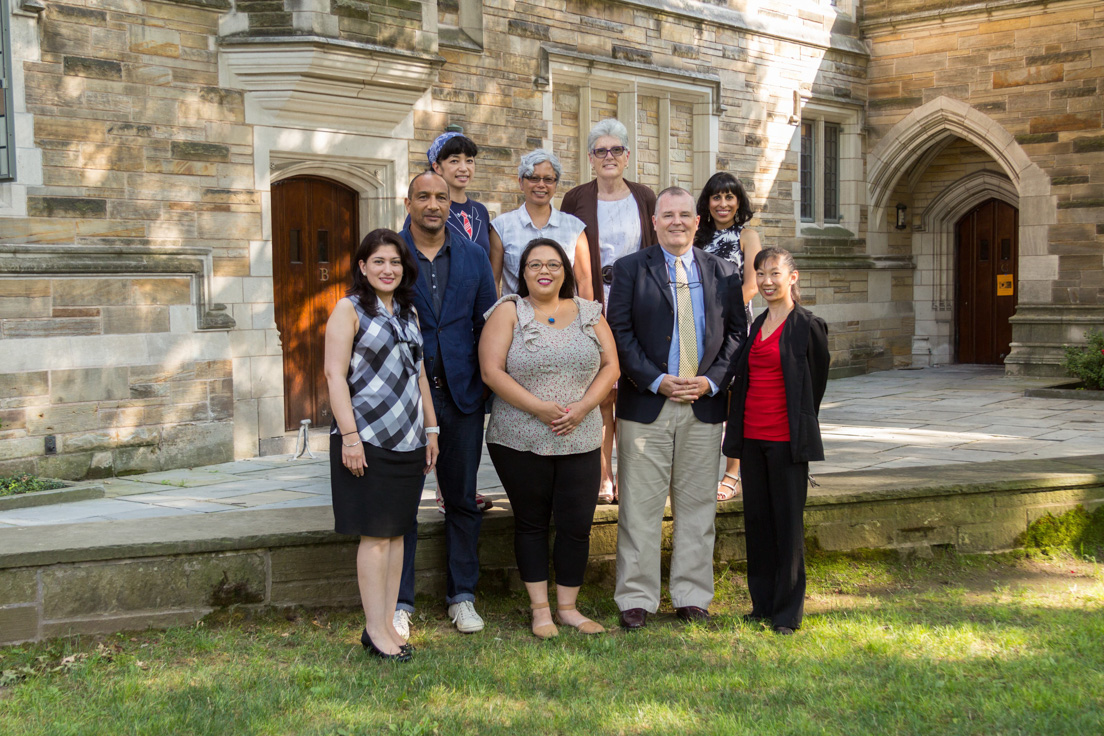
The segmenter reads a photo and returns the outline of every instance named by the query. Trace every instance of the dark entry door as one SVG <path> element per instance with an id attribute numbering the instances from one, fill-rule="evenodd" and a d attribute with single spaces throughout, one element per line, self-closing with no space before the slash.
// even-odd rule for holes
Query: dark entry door
<path id="1" fill-rule="evenodd" d="M 957 362 L 963 363 L 1002 364 L 1009 351 L 1012 334 L 1009 318 L 1014 314 L 1017 301 L 1018 210 L 1006 203 L 993 199 L 979 206 L 956 223 L 957 275 Z"/>
<path id="2" fill-rule="evenodd" d="M 324 375 L 324 356 L 325 324 L 333 308 L 350 284 L 350 260 L 355 251 L 358 229 L 356 192 L 340 184 L 316 177 L 291 177 L 272 186 L 275 321 L 282 342 L 286 430 L 298 429 L 302 419 L 311 419 L 313 426 L 328 426 L 332 419 Z"/>

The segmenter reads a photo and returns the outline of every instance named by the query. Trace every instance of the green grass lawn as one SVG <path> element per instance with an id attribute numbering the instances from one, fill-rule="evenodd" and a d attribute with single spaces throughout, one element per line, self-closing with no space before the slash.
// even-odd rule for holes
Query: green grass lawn
<path id="1" fill-rule="evenodd" d="M 423 600 L 415 625 L 416 660 L 404 666 L 368 659 L 357 642 L 362 620 L 351 611 L 220 614 L 192 628 L 65 640 L 0 649 L 0 734 L 21 734 L 608 734 L 1103 734 L 1104 730 L 1104 567 L 1075 559 L 1038 560 L 950 556 L 936 560 L 907 562 L 820 557 L 811 562 L 806 624 L 795 637 L 780 637 L 738 619 L 749 608 L 741 573 L 720 572 L 712 623 L 684 626 L 669 615 L 654 617 L 643 632 L 617 631 L 615 609 L 607 591 L 585 588 L 581 605 L 613 630 L 590 638 L 568 631 L 543 644 L 529 634 L 523 594 L 486 597 L 479 603 L 488 624 L 482 635 L 454 634 L 439 604 Z"/>

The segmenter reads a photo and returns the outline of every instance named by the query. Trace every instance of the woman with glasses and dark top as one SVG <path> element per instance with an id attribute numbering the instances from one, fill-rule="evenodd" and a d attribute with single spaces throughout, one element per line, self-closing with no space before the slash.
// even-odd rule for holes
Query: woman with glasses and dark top
<path id="1" fill-rule="evenodd" d="M 566 253 L 581 298 L 593 300 L 590 251 L 582 220 L 553 208 L 552 203 L 562 171 L 561 163 L 554 153 L 543 149 L 536 149 L 522 156 L 518 169 L 518 182 L 524 198 L 523 206 L 499 216 L 491 222 L 490 245 L 490 259 L 496 285 L 501 282 L 501 294 L 516 294 L 519 286 L 520 256 L 527 243 L 537 238 L 550 238 L 559 243 Z"/>
<path id="2" fill-rule="evenodd" d="M 741 182 L 729 172 L 717 172 L 707 181 L 697 201 L 697 213 L 700 219 L 694 245 L 708 252 L 722 257 L 735 265 L 740 279 L 748 326 L 752 323 L 751 301 L 757 292 L 753 263 L 761 247 L 758 233 L 744 226 L 754 214 L 747 194 Z M 739 458 L 729 458 L 717 489 L 717 501 L 729 501 L 740 493 Z"/>
<path id="3" fill-rule="evenodd" d="M 533 634 L 543 640 L 558 634 L 550 609 L 548 585 L 550 520 L 556 528 L 552 559 L 556 582 L 557 621 L 587 634 L 602 633 L 604 628 L 575 609 L 588 558 L 590 531 L 597 499 L 600 476 L 601 419 L 597 407 L 619 375 L 616 345 L 598 303 L 576 297 L 574 280 L 564 248 L 554 239 L 540 238 L 529 242 L 521 255 L 522 271 L 517 294 L 504 296 L 488 311 L 478 350 L 483 381 L 496 395 L 486 433 L 488 452 L 513 508 L 515 528 L 514 545 L 520 575 L 530 598 Z"/>
<path id="4" fill-rule="evenodd" d="M 361 536 L 357 556 L 357 577 L 366 624 L 360 639 L 365 649 L 383 660 L 409 661 L 412 648 L 394 629 L 393 620 L 402 569 L 403 535 L 414 525 L 426 473 L 434 468 L 438 454 L 437 423 L 422 359 L 422 336 L 412 297 L 418 266 L 398 234 L 378 228 L 367 235 L 354 254 L 353 285 L 333 310 L 326 327 L 324 368 L 334 420 L 330 437 L 331 488 L 336 533 Z"/>
<path id="5" fill-rule="evenodd" d="M 753 260 L 757 286 L 768 307 L 752 324 L 749 336 L 734 361 L 731 400 L 722 450 L 727 457 L 740 458 L 743 477 L 748 586 L 753 607 L 745 620 L 769 622 L 777 634 L 789 635 L 801 626 L 805 589 L 803 512 L 808 488 L 809 462 L 825 459 L 818 419 L 819 408 L 825 391 L 830 361 L 826 323 L 799 305 L 798 272 L 791 254 L 782 248 L 763 248 Z"/>
<path id="6" fill-rule="evenodd" d="M 617 119 L 605 119 L 593 126 L 588 137 L 589 160 L 595 174 L 595 179 L 572 189 L 566 194 L 561 206 L 562 211 L 575 216 L 585 223 L 585 234 L 590 245 L 591 271 L 594 299 L 605 305 L 612 279 L 613 265 L 620 257 L 657 243 L 652 219 L 657 195 L 648 187 L 625 179 L 624 174 L 631 152 L 628 147 L 628 130 Z M 601 403 L 603 441 L 602 446 L 602 480 L 599 498 L 604 503 L 616 502 L 617 492 L 612 466 L 612 454 L 616 427 L 614 413 L 616 389 Z"/>

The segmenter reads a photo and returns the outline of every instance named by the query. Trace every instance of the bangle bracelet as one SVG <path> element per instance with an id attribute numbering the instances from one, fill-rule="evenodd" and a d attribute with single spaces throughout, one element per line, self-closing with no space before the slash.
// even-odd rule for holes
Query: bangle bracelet
<path id="1" fill-rule="evenodd" d="M 440 435 L 440 426 L 433 426 L 431 427 L 425 427 L 425 431 L 427 435 L 433 434 Z"/>
<path id="2" fill-rule="evenodd" d="M 350 448 L 359 446 L 362 443 L 358 442 L 355 442 L 351 444 L 347 444 L 343 442 L 342 445 L 343 447 Z"/>

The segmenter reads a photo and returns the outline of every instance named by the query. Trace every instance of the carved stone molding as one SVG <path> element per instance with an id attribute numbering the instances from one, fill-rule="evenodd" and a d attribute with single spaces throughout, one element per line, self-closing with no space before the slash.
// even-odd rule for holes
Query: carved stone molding
<path id="1" fill-rule="evenodd" d="M 253 124 L 388 135 L 411 114 L 415 104 L 434 82 L 444 59 L 438 56 L 316 36 L 225 38 L 220 42 L 220 79 L 225 86 L 246 90 L 246 121 Z"/>
<path id="2" fill-rule="evenodd" d="M 192 277 L 192 300 L 197 314 L 197 330 L 229 330 L 237 326 L 224 304 L 210 304 L 208 278 L 212 271 L 210 250 L 203 248 L 158 249 L 154 247 L 49 245 L 15 244 L 0 244 L 0 275 L 31 276 L 131 276 L 135 275 L 184 276 Z"/>

